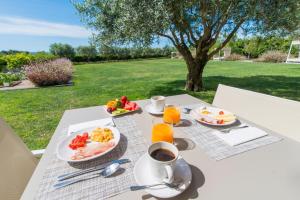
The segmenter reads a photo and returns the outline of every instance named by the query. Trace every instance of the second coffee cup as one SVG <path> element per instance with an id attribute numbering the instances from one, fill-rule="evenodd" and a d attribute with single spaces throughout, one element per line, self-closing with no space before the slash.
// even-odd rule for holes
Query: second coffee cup
<path id="1" fill-rule="evenodd" d="M 152 107 L 155 111 L 160 112 L 162 112 L 164 110 L 165 104 L 165 97 L 163 96 L 153 96 L 152 98 L 151 96 L 151 101 Z"/>

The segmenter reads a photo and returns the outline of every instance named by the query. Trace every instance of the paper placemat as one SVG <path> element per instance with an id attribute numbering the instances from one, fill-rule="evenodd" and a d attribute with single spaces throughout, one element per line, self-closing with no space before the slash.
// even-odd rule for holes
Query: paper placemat
<path id="1" fill-rule="evenodd" d="M 66 200 L 93 199 L 105 199 L 129 190 L 129 187 L 136 184 L 133 173 L 133 168 L 136 162 L 146 151 L 148 145 L 144 137 L 131 116 L 122 116 L 122 117 L 114 119 L 114 122 L 121 134 L 121 138 L 117 147 L 108 154 L 93 160 L 80 163 L 72 164 L 59 160 L 56 156 L 54 152 L 48 164 L 48 166 L 40 183 L 39 188 L 36 194 L 35 199 L 41 200 L 39 199 L 48 200 L 46 199 L 59 200 L 63 199 Z M 132 162 L 121 165 L 122 169 L 117 172 L 118 175 L 107 178 L 99 177 L 81 182 L 59 189 L 54 189 L 53 186 L 57 181 L 57 176 L 66 173 L 76 171 L 80 169 L 90 168 L 119 158 L 128 158 Z M 87 177 L 91 175 L 91 173 L 80 177 Z"/>
<path id="2" fill-rule="evenodd" d="M 283 138 L 273 135 L 269 133 L 268 135 L 248 142 L 235 146 L 231 146 L 225 143 L 222 139 L 218 138 L 215 134 L 212 133 L 216 131 L 216 129 L 203 125 L 197 122 L 188 114 L 182 113 L 182 118 L 189 120 L 193 122 L 191 126 L 183 127 L 176 127 L 182 132 L 190 139 L 194 141 L 198 145 L 212 158 L 216 160 L 221 160 L 241 153 L 260 147 L 277 142 L 283 139 Z M 193 105 L 182 106 L 185 108 L 191 108 L 191 109 L 202 106 L 207 106 L 203 104 L 195 104 Z M 243 123 L 245 122 L 240 122 Z"/>

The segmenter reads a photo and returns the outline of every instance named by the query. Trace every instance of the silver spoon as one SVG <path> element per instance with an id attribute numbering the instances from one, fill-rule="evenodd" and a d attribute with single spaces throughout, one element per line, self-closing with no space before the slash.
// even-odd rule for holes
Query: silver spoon
<path id="1" fill-rule="evenodd" d="M 113 174 L 120 168 L 120 164 L 118 163 L 113 163 L 105 168 L 99 173 L 94 174 L 94 176 L 86 177 L 87 178 L 82 178 L 74 180 L 70 180 L 61 182 L 54 185 L 54 188 L 57 189 L 62 188 L 69 185 L 91 179 L 102 176 L 105 177 L 111 176 Z"/>
<path id="2" fill-rule="evenodd" d="M 189 114 L 192 109 L 188 108 L 183 108 L 183 111 L 185 114 Z"/>

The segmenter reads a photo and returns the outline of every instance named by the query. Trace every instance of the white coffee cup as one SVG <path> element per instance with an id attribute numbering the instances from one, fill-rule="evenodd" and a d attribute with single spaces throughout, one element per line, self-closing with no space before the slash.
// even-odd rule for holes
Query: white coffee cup
<path id="1" fill-rule="evenodd" d="M 174 179 L 174 169 L 175 171 L 176 162 L 178 158 L 178 150 L 175 145 L 172 144 L 167 142 L 156 142 L 149 146 L 147 154 L 148 156 L 149 164 L 150 168 L 150 172 L 153 176 L 158 182 L 163 182 L 172 183 Z M 151 154 L 155 151 L 160 149 L 162 149 L 170 151 L 174 156 L 174 159 L 166 161 L 162 161 L 158 160 L 151 156 Z"/>
<path id="2" fill-rule="evenodd" d="M 151 96 L 151 100 L 152 108 L 155 110 L 153 111 L 162 112 L 164 110 L 165 104 L 165 97 L 163 96 L 153 96 L 152 98 Z"/>

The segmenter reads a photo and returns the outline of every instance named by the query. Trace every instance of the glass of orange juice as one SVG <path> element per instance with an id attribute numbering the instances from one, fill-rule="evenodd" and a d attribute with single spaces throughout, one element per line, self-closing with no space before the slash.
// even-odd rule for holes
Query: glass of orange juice
<path id="1" fill-rule="evenodd" d="M 166 105 L 164 109 L 163 118 L 164 122 L 170 124 L 177 125 L 179 124 L 181 119 L 180 114 L 180 108 L 176 106 L 172 105 L 167 105 L 167 107 Z"/>
<path id="2" fill-rule="evenodd" d="M 152 136 L 152 143 L 162 141 L 173 143 L 174 141 L 173 133 L 174 135 L 172 124 L 169 124 L 162 122 L 161 118 L 160 120 L 156 119 L 153 119 Z"/>

